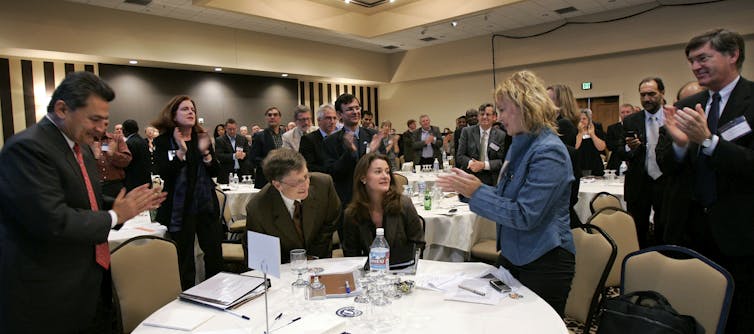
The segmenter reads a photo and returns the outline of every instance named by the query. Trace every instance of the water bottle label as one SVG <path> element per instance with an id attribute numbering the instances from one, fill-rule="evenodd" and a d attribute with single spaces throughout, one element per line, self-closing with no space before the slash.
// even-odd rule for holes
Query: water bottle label
<path id="1" fill-rule="evenodd" d="M 370 252 L 370 271 L 387 271 L 389 264 L 389 248 L 373 248 Z"/>

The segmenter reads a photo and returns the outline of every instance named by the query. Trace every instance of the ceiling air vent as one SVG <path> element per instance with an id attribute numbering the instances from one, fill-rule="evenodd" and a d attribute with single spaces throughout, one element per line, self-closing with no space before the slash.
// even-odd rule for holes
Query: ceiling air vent
<path id="1" fill-rule="evenodd" d="M 555 10 L 555 12 L 562 15 L 563 14 L 569 13 L 577 11 L 577 8 L 576 8 L 572 6 L 568 6 L 570 7 L 566 7 Z"/>
<path id="2" fill-rule="evenodd" d="M 151 3 L 153 1 L 151 0 L 125 0 L 124 3 L 134 4 L 139 5 L 145 6 Z"/>
<path id="3" fill-rule="evenodd" d="M 386 45 L 388 46 L 383 46 L 384 49 L 393 50 L 393 49 L 397 49 L 398 47 L 399 46 L 391 45 Z"/>
<path id="4" fill-rule="evenodd" d="M 424 37 L 426 38 L 421 38 L 420 40 L 425 42 L 429 42 L 437 40 L 437 38 L 431 37 Z"/>

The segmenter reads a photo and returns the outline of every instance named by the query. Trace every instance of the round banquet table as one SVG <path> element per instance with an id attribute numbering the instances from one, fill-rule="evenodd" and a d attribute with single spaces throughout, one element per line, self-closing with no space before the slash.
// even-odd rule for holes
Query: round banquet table
<path id="1" fill-rule="evenodd" d="M 108 237 L 108 243 L 110 250 L 112 250 L 127 240 L 137 236 L 148 235 L 163 237 L 166 235 L 167 228 L 160 224 L 151 222 L 149 212 L 145 211 L 133 218 L 125 222 L 119 230 L 110 230 Z"/>
<path id="2" fill-rule="evenodd" d="M 579 193 L 578 200 L 574 207 L 575 210 L 582 223 L 586 223 L 591 215 L 590 202 L 599 192 L 607 192 L 617 196 L 620 200 L 623 209 L 626 210 L 626 204 L 624 200 L 624 183 L 618 179 L 610 181 L 597 178 L 585 177 L 580 180 Z"/>
<path id="3" fill-rule="evenodd" d="M 523 286 L 517 291 L 524 297 L 519 299 L 504 298 L 496 305 L 491 305 L 444 300 L 444 293 L 415 287 L 412 293 L 395 300 L 383 311 L 390 312 L 393 320 L 388 328 L 374 328 L 367 315 L 367 305 L 354 303 L 352 298 L 331 298 L 315 301 L 303 301 L 304 307 L 292 308 L 290 284 L 296 279 L 287 264 L 281 267 L 281 279 L 271 278 L 272 286 L 268 293 L 271 328 L 279 327 L 282 321 L 275 323 L 273 318 L 280 313 L 284 313 L 283 322 L 299 317 L 303 319 L 272 333 L 378 333 L 510 333 L 568 333 L 564 322 L 546 302 Z M 179 300 L 174 300 L 157 311 L 152 316 L 168 317 L 183 311 L 201 312 L 212 317 L 194 329 L 191 333 L 262 334 L 265 329 L 265 308 L 264 297 L 259 297 L 235 309 L 236 313 L 248 316 L 250 321 L 220 310 Z M 402 276 L 403 280 L 407 279 L 419 281 L 424 277 L 440 275 L 449 275 L 462 273 L 466 276 L 480 275 L 493 267 L 483 263 L 457 263 L 420 260 L 416 276 Z M 326 271 L 343 272 L 363 265 L 365 258 L 337 258 L 310 261 L 309 266 L 323 267 Z M 187 333 L 181 331 L 149 326 L 142 323 L 132 332 L 141 334 L 158 333 Z M 350 318 L 337 317 L 334 312 L 345 306 L 353 306 L 366 312 L 362 316 Z M 246 274 L 262 275 L 253 271 Z"/>

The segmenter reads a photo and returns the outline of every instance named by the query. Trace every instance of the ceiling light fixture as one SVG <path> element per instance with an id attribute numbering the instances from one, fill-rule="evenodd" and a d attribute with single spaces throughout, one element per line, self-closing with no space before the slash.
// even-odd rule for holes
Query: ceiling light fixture
<path id="1" fill-rule="evenodd" d="M 452 21 L 451 23 L 452 27 L 456 27 L 458 24 L 458 22 L 456 21 Z"/>
<path id="2" fill-rule="evenodd" d="M 350 0 L 344 0 L 345 3 L 348 4 L 350 3 Z"/>
<path id="3" fill-rule="evenodd" d="M 290 75 L 286 73 L 284 73 L 280 75 L 283 77 L 287 77 Z"/>
<path id="4" fill-rule="evenodd" d="M 138 64 L 138 61 L 136 60 L 131 60 L 130 59 L 129 64 Z"/>
<path id="5" fill-rule="evenodd" d="M 388 2 L 393 3 L 395 2 L 395 0 L 391 0 Z"/>
<path id="6" fill-rule="evenodd" d="M 219 72 L 221 72 L 223 69 L 220 67 L 216 67 L 215 66 L 214 71 Z"/>

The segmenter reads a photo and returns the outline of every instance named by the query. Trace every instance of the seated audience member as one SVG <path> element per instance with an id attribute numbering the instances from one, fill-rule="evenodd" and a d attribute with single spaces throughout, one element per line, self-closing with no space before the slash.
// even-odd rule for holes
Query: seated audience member
<path id="1" fill-rule="evenodd" d="M 578 164 L 583 171 L 590 171 L 590 173 L 582 172 L 585 176 L 590 175 L 600 176 L 604 175 L 604 165 L 601 153 L 606 149 L 606 144 L 604 140 L 605 136 L 600 123 L 594 123 L 592 120 L 592 111 L 584 108 L 581 112 L 575 147 L 577 151 L 577 159 L 580 159 Z"/>
<path id="2" fill-rule="evenodd" d="M 290 249 L 306 249 L 308 255 L 324 258 L 330 258 L 333 233 L 340 215 L 340 202 L 330 175 L 315 172 L 309 173 L 303 156 L 297 152 L 286 148 L 281 148 L 270 152 L 263 161 L 263 170 L 269 183 L 251 198 L 247 206 L 247 229 L 280 238 L 281 259 L 283 263 L 290 262 Z"/>
<path id="3" fill-rule="evenodd" d="M 400 139 L 397 135 L 391 135 L 392 125 L 391 121 L 383 121 L 380 126 L 380 131 L 377 135 L 380 139 L 380 145 L 378 149 L 379 153 L 385 154 L 390 162 L 390 166 L 393 171 L 398 171 L 401 169 L 398 165 L 397 157 L 400 151 L 399 147 L 399 143 Z"/>
<path id="4" fill-rule="evenodd" d="M 420 219 L 410 198 L 401 194 L 396 185 L 391 173 L 387 157 L 381 154 L 369 153 L 362 157 L 357 164 L 354 173 L 353 199 L 345 210 L 343 226 L 344 233 L 341 238 L 345 256 L 365 256 L 369 254 L 371 244 L 376 235 L 376 228 L 385 228 L 385 237 L 391 249 L 392 257 L 406 258 L 405 254 L 396 254 L 395 252 L 412 249 L 412 244 L 424 244 L 424 234 Z"/>

